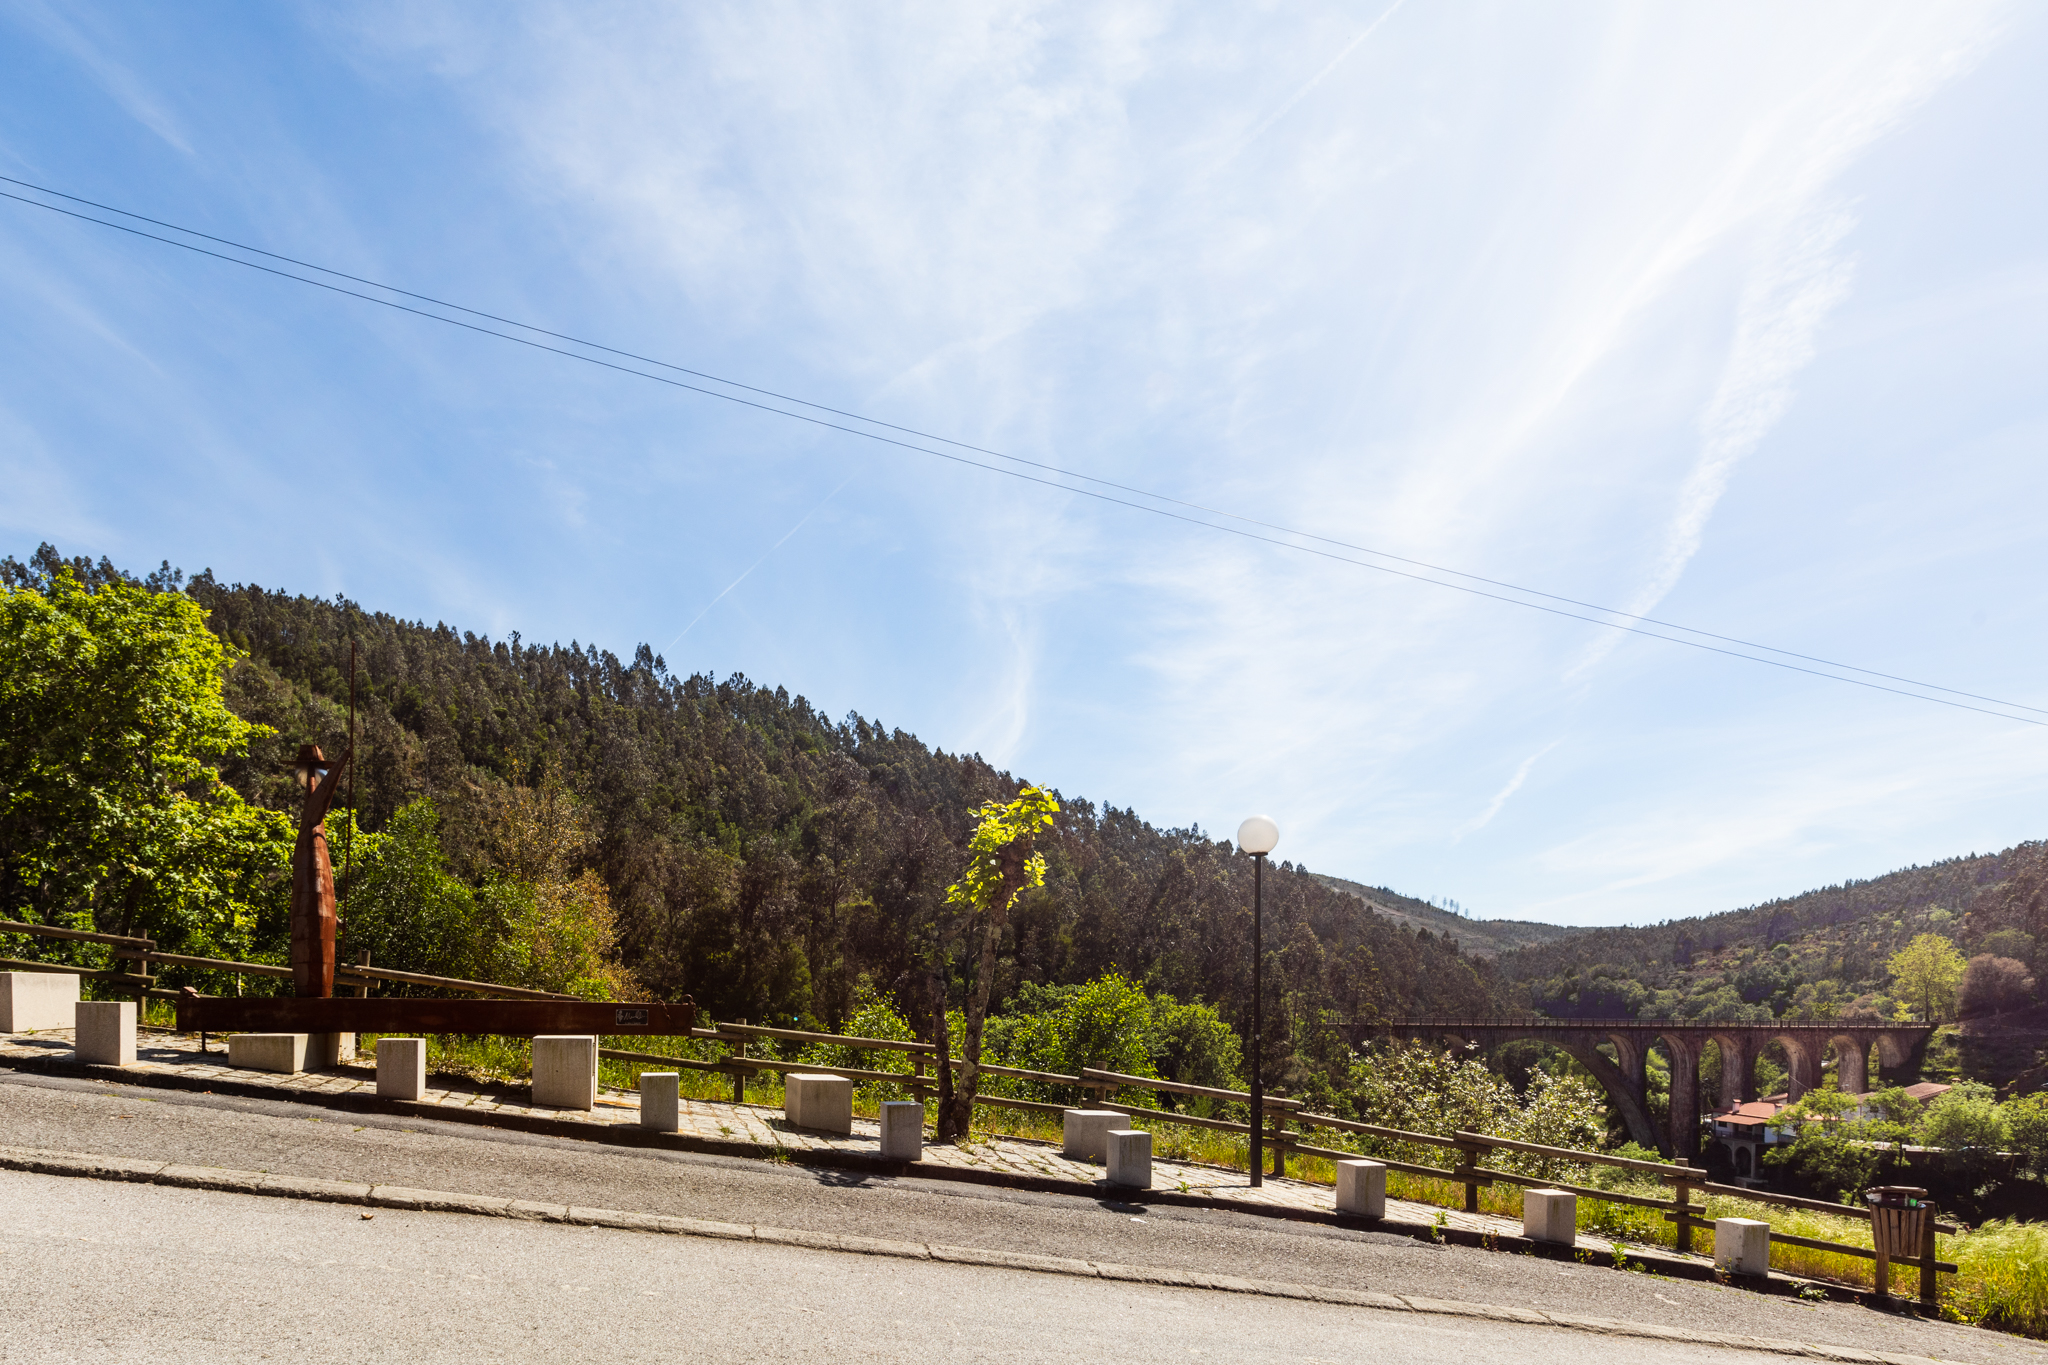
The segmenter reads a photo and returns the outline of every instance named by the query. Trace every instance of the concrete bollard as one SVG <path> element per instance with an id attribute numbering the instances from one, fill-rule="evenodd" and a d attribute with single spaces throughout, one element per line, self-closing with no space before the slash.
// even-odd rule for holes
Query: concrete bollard
<path id="1" fill-rule="evenodd" d="M 1764 1221 L 1732 1217 L 1715 1220 L 1714 1255 L 1716 1266 L 1732 1274 L 1761 1276 L 1767 1274 L 1769 1267 L 1770 1225 Z"/>
<path id="2" fill-rule="evenodd" d="M 1152 1140 L 1149 1132 L 1139 1130 L 1113 1129 L 1105 1133 L 1107 1177 L 1111 1184 L 1141 1189 L 1150 1188 L 1152 1182 L 1151 1169 Z"/>
<path id="3" fill-rule="evenodd" d="M 75 1005 L 75 1054 L 78 1062 L 123 1066 L 136 1062 L 136 1006 L 133 1002 L 81 1001 Z"/>
<path id="4" fill-rule="evenodd" d="M 1107 1134 L 1112 1130 L 1122 1128 L 1129 1121 L 1128 1116 L 1118 1111 L 1104 1110 L 1066 1109 L 1063 1113 L 1063 1155 L 1074 1160 L 1106 1161 Z"/>
<path id="5" fill-rule="evenodd" d="M 75 1026 L 75 1007 L 79 1002 L 79 978 L 75 973 L 29 972 L 0 972 L 0 1033 L 16 1033 L 37 1030 L 70 1028 Z"/>
<path id="6" fill-rule="evenodd" d="M 376 1093 L 381 1098 L 403 1100 L 423 1099 L 425 1088 L 427 1047 L 424 1038 L 383 1037 L 376 1044 Z"/>
<path id="7" fill-rule="evenodd" d="M 293 1074 L 304 1070 L 308 1035 L 301 1033 L 237 1033 L 228 1038 L 229 1064 L 234 1068 Z"/>
<path id="8" fill-rule="evenodd" d="M 1387 1168 L 1382 1163 L 1366 1160 L 1344 1160 L 1338 1162 L 1335 1205 L 1338 1212 L 1377 1219 L 1385 1216 Z"/>
<path id="9" fill-rule="evenodd" d="M 793 1073 L 785 1076 L 785 1119 L 791 1126 L 849 1135 L 852 1128 L 852 1100 L 853 1084 L 850 1079 L 826 1073 Z"/>
<path id="10" fill-rule="evenodd" d="M 354 1062 L 357 1053 L 356 1036 L 353 1032 L 309 1033 L 305 1063 L 308 1070 L 322 1070 L 333 1069 L 345 1062 Z"/>
<path id="11" fill-rule="evenodd" d="M 1552 1189 L 1527 1189 L 1524 1193 L 1524 1237 L 1536 1241 L 1572 1245 L 1576 1243 L 1576 1196 L 1568 1192 Z"/>
<path id="12" fill-rule="evenodd" d="M 678 1132 L 680 1127 L 679 1072 L 641 1072 L 639 1079 L 640 1109 L 640 1127 L 663 1132 Z"/>
<path id="13" fill-rule="evenodd" d="M 907 1101 L 889 1101 L 881 1104 L 880 1125 L 881 1156 L 888 1159 L 912 1162 L 921 1160 L 924 1134 L 925 1111 L 923 1104 Z"/>
<path id="14" fill-rule="evenodd" d="M 535 1106 L 589 1111 L 595 1108 L 598 1065 L 598 1038 L 588 1035 L 543 1035 L 534 1037 L 532 1049 L 532 1099 Z"/>

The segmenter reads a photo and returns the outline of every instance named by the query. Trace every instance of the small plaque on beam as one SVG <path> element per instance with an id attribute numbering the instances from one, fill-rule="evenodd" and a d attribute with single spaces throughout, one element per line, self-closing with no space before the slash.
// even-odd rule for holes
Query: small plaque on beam
<path id="1" fill-rule="evenodd" d="M 615 1027 L 645 1027 L 648 1023 L 648 1011 L 643 1008 L 620 1008 L 615 1011 Z"/>

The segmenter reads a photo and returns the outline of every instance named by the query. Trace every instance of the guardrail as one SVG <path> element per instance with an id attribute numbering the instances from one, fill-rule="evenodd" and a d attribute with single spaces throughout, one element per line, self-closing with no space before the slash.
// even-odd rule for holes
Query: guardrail
<path id="1" fill-rule="evenodd" d="M 22 922 L 0 921 L 0 933 L 20 933 L 43 937 L 114 945 L 113 958 L 138 962 L 139 972 L 108 971 L 47 962 L 0 959 L 0 968 L 66 973 L 93 979 L 109 980 L 139 988 L 138 994 L 154 998 L 175 999 L 177 992 L 150 989 L 157 977 L 148 970 L 153 965 L 183 967 L 249 976 L 290 979 L 294 973 L 289 966 L 197 957 L 156 951 L 155 941 L 145 937 L 111 935 Z M 377 982 L 401 983 L 503 998 L 573 1000 L 579 997 L 500 984 L 372 967 L 366 963 L 336 967 L 335 984 L 366 988 Z"/>
<path id="2" fill-rule="evenodd" d="M 1367 1154 L 1390 1169 L 1462 1185 L 1465 1211 L 1478 1212 L 1480 1189 L 1497 1183 L 1562 1190 L 1588 1200 L 1658 1211 L 1673 1227 L 1676 1249 L 1691 1253 L 1696 1230 L 1713 1231 L 1702 1198 L 1709 1194 L 1731 1196 L 1759 1204 L 1827 1212 L 1869 1223 L 1870 1209 L 1713 1182 L 1702 1168 L 1683 1162 L 1652 1161 L 1522 1141 L 1463 1130 L 1446 1135 L 1418 1132 L 1308 1111 L 1300 1099 L 1267 1096 L 1265 1139 L 1273 1153 L 1273 1175 L 1283 1175 L 1289 1155 L 1348 1161 Z M 731 1075 L 735 1102 L 743 1102 L 746 1077 L 762 1072 L 785 1074 L 820 1069 L 818 1064 L 747 1055 L 749 1041 L 761 1039 L 823 1044 L 855 1050 L 909 1054 L 915 1061 L 914 1073 L 855 1067 L 832 1067 L 834 1073 L 851 1079 L 904 1085 L 923 1101 L 934 1083 L 924 1069 L 937 1050 L 930 1044 L 727 1023 L 691 1031 L 691 1037 L 729 1045 L 725 1058 L 708 1061 L 621 1050 L 601 1049 L 604 1058 Z M 1141 1090 L 1249 1104 L 1249 1093 L 1084 1067 L 1078 1076 L 983 1064 L 982 1073 L 1074 1087 L 1098 1107 L 1120 1111 L 1137 1120 L 1249 1135 L 1250 1123 L 1138 1106 L 1112 1098 L 1116 1093 Z M 1672 1188 L 1669 1197 L 1572 1183 L 1483 1164 L 1489 1152 L 1508 1152 L 1586 1167 L 1611 1167 L 1654 1178 Z M 1304 1140 L 1318 1129 L 1445 1151 L 1452 1159 L 1442 1166 L 1323 1146 Z M 1892 1258 L 1922 1270 L 1922 1298 L 1932 1301 L 1936 1271 L 1956 1273 L 1956 1265 L 1936 1259 L 1932 1234 L 1961 1232 L 1957 1225 L 1931 1220 L 1920 1256 Z M 1871 1248 L 1774 1232 L 1776 1242 L 1857 1258 L 1875 1259 Z M 1056 1115 L 1071 1106 L 1000 1095 L 977 1094 L 975 1105 Z M 947 1059 L 956 1071 L 962 1059 Z"/>

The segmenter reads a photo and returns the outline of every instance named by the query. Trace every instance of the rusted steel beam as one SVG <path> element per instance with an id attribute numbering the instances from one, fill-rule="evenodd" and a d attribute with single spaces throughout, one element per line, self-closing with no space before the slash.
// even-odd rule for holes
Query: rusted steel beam
<path id="1" fill-rule="evenodd" d="M 339 997 L 212 997 L 182 994 L 177 1002 L 178 1026 L 182 1032 L 309 1032 L 435 1033 L 518 1036 L 564 1034 L 681 1036 L 693 1026 L 694 1003 L 589 1002 L 560 1000 L 470 1000 Z"/>

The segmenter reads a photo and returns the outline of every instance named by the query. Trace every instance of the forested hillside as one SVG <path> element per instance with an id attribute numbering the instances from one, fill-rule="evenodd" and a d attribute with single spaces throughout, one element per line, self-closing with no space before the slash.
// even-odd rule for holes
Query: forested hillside
<path id="1" fill-rule="evenodd" d="M 923 992 L 911 993 L 919 939 L 962 865 L 971 812 L 984 799 L 1014 795 L 1020 780 L 972 755 L 944 754 L 904 731 L 853 715 L 835 723 L 802 699 L 743 678 L 677 677 L 644 645 L 629 660 L 589 645 L 500 640 L 202 574 L 188 583 L 167 568 L 147 580 L 157 591 L 183 591 L 208 611 L 210 629 L 249 655 L 230 672 L 225 698 L 237 714 L 275 729 L 220 771 L 253 804 L 288 811 L 296 801 L 289 760 L 304 741 L 337 755 L 346 748 L 351 641 L 357 645 L 358 760 L 353 793 L 361 824 L 410 848 L 437 840 L 447 874 L 476 890 L 479 905 L 512 862 L 505 813 L 542 809 L 533 793 L 561 793 L 591 837 L 566 841 L 569 863 L 527 877 L 573 888 L 579 874 L 600 878 L 615 930 L 614 965 L 632 989 L 663 998 L 690 994 L 715 1016 L 835 1026 L 849 1017 L 864 983 L 918 1021 Z M 1118 970 L 1154 991 L 1211 1002 L 1233 1024 L 1248 1014 L 1251 861 L 1198 829 L 1158 830 L 1133 813 L 1061 794 L 1062 815 L 1040 846 L 1050 863 L 1046 885 L 1020 900 L 1002 954 L 996 1000 L 1027 984 L 1074 984 Z M 1397 925 L 1285 862 L 1267 877 L 1268 1013 L 1276 1075 L 1343 1070 L 1347 1025 L 1382 1014 L 1483 1012 L 1498 1006 L 1497 974 L 1446 938 Z M 16 587 L 44 582 L 66 562 L 46 545 L 26 566 L 9 560 L 0 573 Z M 343 957 L 352 960 L 367 911 L 353 915 L 343 898 Z M 88 583 L 121 577 L 113 565 L 71 564 Z M 278 912 L 260 917 L 273 938 L 284 926 Z M 1058 774 L 1028 775 L 1054 789 Z"/>
<path id="2" fill-rule="evenodd" d="M 1378 913 L 1408 927 L 1450 937 L 1468 954 L 1491 958 L 1500 952 L 1527 945 L 1549 943 L 1588 931 L 1575 928 L 1520 920 L 1470 918 L 1382 887 L 1367 887 L 1361 883 L 1317 872 L 1317 880 L 1357 897 Z"/>
<path id="3" fill-rule="evenodd" d="M 2017 959 L 2041 971 L 2043 934 L 2048 932 L 2048 845 L 2032 841 L 1997 854 L 1969 855 L 1721 914 L 1637 928 L 1599 929 L 1500 955 L 1497 964 L 1525 1004 L 1562 1017 L 1648 1015 L 1706 1018 L 1828 1017 L 1837 1014 L 1892 1014 L 1887 961 L 1918 934 L 1934 933 L 1953 941 L 1964 955 L 1990 954 Z"/>

